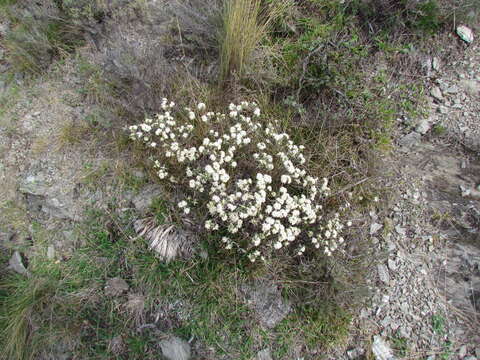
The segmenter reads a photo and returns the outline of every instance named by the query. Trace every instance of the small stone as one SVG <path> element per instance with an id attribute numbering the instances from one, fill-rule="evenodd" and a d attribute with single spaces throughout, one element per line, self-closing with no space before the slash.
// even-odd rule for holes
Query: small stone
<path id="1" fill-rule="evenodd" d="M 105 294 L 109 296 L 118 296 L 129 290 L 129 286 L 126 282 L 126 281 L 121 278 L 117 277 L 107 280 L 107 282 L 105 288 Z"/>
<path id="2" fill-rule="evenodd" d="M 412 132 L 408 134 L 399 139 L 399 141 L 398 142 L 401 147 L 409 148 L 417 144 L 421 141 L 421 135 L 416 132 Z"/>
<path id="3" fill-rule="evenodd" d="M 388 270 L 385 265 L 381 264 L 380 264 L 378 265 L 377 266 L 377 270 L 381 281 L 386 284 L 389 284 L 390 280 L 390 278 Z"/>
<path id="4" fill-rule="evenodd" d="M 397 330 L 400 326 L 400 324 L 396 322 L 392 322 L 390 325 L 390 327 L 394 332 L 397 331 Z"/>
<path id="5" fill-rule="evenodd" d="M 286 317 L 291 310 L 291 305 L 288 301 L 284 300 L 276 284 L 263 281 L 258 281 L 252 286 L 246 286 L 242 289 L 245 294 L 247 306 L 254 311 L 261 325 L 266 328 L 273 328 L 282 320 Z"/>
<path id="6" fill-rule="evenodd" d="M 362 357 L 364 353 L 364 350 L 361 348 L 355 348 L 347 351 L 346 353 L 349 359 L 352 360 L 358 359 Z"/>
<path id="7" fill-rule="evenodd" d="M 447 114 L 448 112 L 448 108 L 444 106 L 439 106 L 441 107 L 437 107 L 439 108 L 437 109 L 439 113 L 443 114 Z"/>
<path id="8" fill-rule="evenodd" d="M 18 273 L 22 275 L 24 275 L 28 277 L 30 276 L 30 273 L 26 268 L 23 263 L 23 261 L 21 255 L 18 251 L 15 251 L 9 261 L 9 268 Z"/>
<path id="9" fill-rule="evenodd" d="M 396 271 L 397 270 L 397 266 L 396 262 L 392 259 L 388 259 L 387 264 L 388 264 L 388 268 L 392 271 Z"/>
<path id="10" fill-rule="evenodd" d="M 382 225 L 377 223 L 372 223 L 370 227 L 370 235 L 372 235 L 378 232 L 382 227 Z"/>
<path id="11" fill-rule="evenodd" d="M 446 90 L 446 92 L 449 94 L 457 94 L 459 92 L 459 88 L 456 86 L 454 85 L 449 87 Z"/>
<path id="12" fill-rule="evenodd" d="M 372 352 L 375 357 L 376 360 L 395 360 L 395 358 L 391 349 L 384 339 L 379 336 L 374 336 L 374 340 L 372 346 Z"/>
<path id="13" fill-rule="evenodd" d="M 53 260 L 55 257 L 55 250 L 54 246 L 50 245 L 49 247 L 48 245 L 47 252 L 47 257 L 49 260 Z"/>
<path id="14" fill-rule="evenodd" d="M 35 111 L 32 115 L 33 117 L 37 117 L 42 113 L 38 111 L 36 113 Z"/>
<path id="15" fill-rule="evenodd" d="M 369 317 L 369 313 L 368 310 L 364 309 L 363 308 L 360 312 L 360 318 L 363 319 L 367 319 Z"/>
<path id="16" fill-rule="evenodd" d="M 462 360 L 479 360 L 474 356 L 467 356 L 469 357 L 466 357 Z"/>
<path id="17" fill-rule="evenodd" d="M 465 357 L 467 353 L 467 349 L 466 345 L 464 345 L 460 347 L 459 352 L 459 356 L 460 358 L 464 358 Z"/>
<path id="18" fill-rule="evenodd" d="M 145 172 L 139 169 L 134 169 L 132 172 L 133 176 L 134 176 L 138 179 L 145 179 L 146 177 L 146 176 Z"/>
<path id="19" fill-rule="evenodd" d="M 157 185 L 146 185 L 132 200 L 135 207 L 140 213 L 146 212 L 152 204 L 154 199 L 161 194 L 161 188 Z"/>
<path id="20" fill-rule="evenodd" d="M 267 348 L 262 350 L 257 353 L 256 360 L 273 360 L 270 349 Z"/>
<path id="21" fill-rule="evenodd" d="M 475 349 L 475 355 L 478 357 L 476 358 L 480 358 L 480 347 L 479 347 Z"/>
<path id="22" fill-rule="evenodd" d="M 117 356 L 121 355 L 125 350 L 126 348 L 125 344 L 121 335 L 118 335 L 113 338 L 109 341 L 108 348 L 109 352 Z"/>
<path id="23" fill-rule="evenodd" d="M 459 37 L 464 41 L 469 44 L 473 42 L 474 38 L 473 31 L 469 28 L 467 26 L 461 25 L 456 28 L 456 31 Z"/>
<path id="24" fill-rule="evenodd" d="M 191 349 L 189 343 L 178 337 L 173 336 L 161 341 L 159 345 L 160 345 L 163 356 L 169 360 L 189 360 L 191 356 Z"/>
<path id="25" fill-rule="evenodd" d="M 380 324 L 385 328 L 389 327 L 390 323 L 391 325 L 392 320 L 390 316 L 385 317 L 383 320 L 381 320 Z"/>
<path id="26" fill-rule="evenodd" d="M 444 100 L 443 99 L 443 96 L 441 91 L 439 87 L 435 86 L 433 86 L 430 92 L 431 96 L 440 101 Z"/>
<path id="27" fill-rule="evenodd" d="M 436 71 L 439 71 L 440 69 L 440 61 L 437 57 L 433 57 L 432 60 L 432 69 Z"/>
<path id="28" fill-rule="evenodd" d="M 429 120 L 428 119 L 424 119 L 420 121 L 420 122 L 417 126 L 415 131 L 423 135 L 427 133 L 431 128 L 431 124 Z"/>
<path id="29" fill-rule="evenodd" d="M 471 95 L 478 95 L 480 92 L 480 83 L 479 81 L 471 80 L 462 80 L 459 84 L 465 91 L 466 92 Z"/>
<path id="30" fill-rule="evenodd" d="M 406 231 L 404 227 L 403 229 L 400 225 L 396 225 L 395 228 L 396 232 L 400 235 L 404 236 L 406 233 Z"/>

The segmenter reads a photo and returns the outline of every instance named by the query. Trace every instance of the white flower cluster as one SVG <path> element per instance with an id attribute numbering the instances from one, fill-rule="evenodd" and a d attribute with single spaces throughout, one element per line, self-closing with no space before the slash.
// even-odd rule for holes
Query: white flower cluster
<path id="1" fill-rule="evenodd" d="M 175 104 L 163 98 L 162 105 L 163 113 L 157 115 L 155 119 L 146 119 L 144 123 L 129 127 L 131 138 L 157 150 L 154 166 L 160 179 L 166 179 L 175 184 L 183 183 L 189 190 L 189 195 L 177 205 L 185 214 L 189 214 L 192 205 L 200 199 L 206 199 L 204 203 L 208 213 L 204 228 L 211 231 L 221 230 L 230 236 L 222 236 L 222 242 L 226 249 L 236 248 L 246 253 L 251 261 L 262 259 L 273 250 L 291 247 L 301 256 L 308 247 L 321 250 L 328 256 L 344 241 L 340 234 L 343 227 L 338 214 L 328 219 L 323 218 L 321 199 L 329 194 L 328 180 L 309 176 L 305 168 L 306 159 L 302 152 L 304 147 L 295 145 L 287 133 L 278 132 L 278 123 L 260 121 L 261 112 L 255 103 L 242 102 L 238 105 L 230 104 L 228 114 L 207 112 L 205 104 L 199 103 L 195 110 L 185 108 L 185 114 L 173 113 Z"/>

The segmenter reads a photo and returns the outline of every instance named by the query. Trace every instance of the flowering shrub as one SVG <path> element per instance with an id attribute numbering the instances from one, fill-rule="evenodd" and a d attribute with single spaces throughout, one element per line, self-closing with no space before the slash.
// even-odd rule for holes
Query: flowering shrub
<path id="1" fill-rule="evenodd" d="M 247 254 L 252 263 L 259 258 L 263 260 L 276 249 L 291 248 L 300 256 L 309 248 L 319 249 L 329 256 L 343 241 L 340 232 L 343 227 L 337 214 L 327 219 L 323 214 L 321 200 L 329 194 L 328 180 L 309 176 L 305 168 L 306 159 L 302 152 L 305 147 L 295 145 L 288 134 L 278 131 L 278 123 L 263 121 L 260 110 L 255 103 L 230 104 L 228 114 L 208 112 L 204 103 L 199 103 L 196 109 L 184 108 L 185 112 L 175 110 L 175 103 L 162 99 L 162 112 L 153 119 L 148 118 L 141 124 L 129 127 L 131 139 L 144 144 L 155 153 L 154 165 L 159 178 L 187 189 L 185 198 L 178 203 L 178 208 L 188 215 L 193 207 L 204 210 L 203 226 L 210 231 L 220 231 L 225 249 L 236 249 Z"/>

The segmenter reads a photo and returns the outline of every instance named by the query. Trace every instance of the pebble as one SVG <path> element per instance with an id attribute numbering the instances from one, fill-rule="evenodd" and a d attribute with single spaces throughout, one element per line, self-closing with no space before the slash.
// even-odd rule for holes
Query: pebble
<path id="1" fill-rule="evenodd" d="M 390 280 L 390 278 L 388 270 L 385 265 L 381 264 L 380 264 L 378 265 L 377 266 L 377 270 L 381 281 L 386 284 L 389 284 Z"/>
<path id="2" fill-rule="evenodd" d="M 396 225 L 395 228 L 396 232 L 400 235 L 404 236 L 406 233 L 406 231 L 404 227 L 403 229 L 400 225 Z"/>
<path id="3" fill-rule="evenodd" d="M 444 100 L 443 99 L 443 96 L 441 91 L 439 87 L 435 86 L 433 86 L 430 92 L 431 95 L 436 99 L 440 101 Z"/>
<path id="4" fill-rule="evenodd" d="M 438 112 L 440 112 L 442 114 L 447 114 L 448 112 L 448 108 L 444 106 L 440 106 L 439 108 L 438 106 Z"/>
<path id="5" fill-rule="evenodd" d="M 400 138 L 398 142 L 401 147 L 405 147 L 408 148 L 413 146 L 419 143 L 421 139 L 421 135 L 416 132 L 412 132 L 408 134 L 403 136 L 404 137 Z"/>
<path id="6" fill-rule="evenodd" d="M 26 268 L 23 263 L 22 257 L 20 253 L 17 251 L 15 251 L 9 261 L 9 268 L 18 273 L 22 275 L 24 275 L 28 277 L 30 276 L 30 273 Z"/>
<path id="7" fill-rule="evenodd" d="M 467 353 L 467 349 L 466 345 L 464 345 L 460 347 L 459 352 L 459 357 L 461 358 L 465 357 Z"/>
<path id="8" fill-rule="evenodd" d="M 364 353 L 364 350 L 361 348 L 355 348 L 347 351 L 347 355 L 350 360 L 353 360 L 358 359 L 362 357 Z"/>
<path id="9" fill-rule="evenodd" d="M 47 257 L 49 260 L 53 260 L 55 257 L 55 251 L 54 246 L 50 245 L 49 247 L 48 245 L 47 252 Z"/>
<path id="10" fill-rule="evenodd" d="M 388 264 L 388 268 L 392 271 L 396 271 L 397 270 L 397 266 L 396 262 L 392 259 L 388 259 L 387 264 Z"/>
<path id="11" fill-rule="evenodd" d="M 370 226 L 370 235 L 372 235 L 378 232 L 382 227 L 382 225 L 377 223 L 372 223 Z"/>
<path id="12" fill-rule="evenodd" d="M 422 119 L 416 128 L 416 132 L 417 132 L 423 135 L 427 133 L 431 128 L 431 124 L 428 119 Z"/>
<path id="13" fill-rule="evenodd" d="M 163 356 L 169 360 L 187 360 L 191 358 L 191 349 L 189 343 L 178 337 L 173 336 L 169 338 L 164 340 L 162 340 L 159 344 L 161 348 Z"/>
<path id="14" fill-rule="evenodd" d="M 273 360 L 271 353 L 271 350 L 267 348 L 262 350 L 257 353 L 256 360 Z"/>
<path id="15" fill-rule="evenodd" d="M 109 296 L 118 296 L 125 292 L 129 290 L 129 286 L 126 282 L 126 281 L 121 278 L 117 277 L 107 280 L 105 287 L 105 294 Z"/>
<path id="16" fill-rule="evenodd" d="M 376 360 L 395 360 L 395 357 L 393 356 L 393 352 L 389 345 L 382 337 L 378 336 L 374 336 L 374 339 L 371 350 Z"/>
<path id="17" fill-rule="evenodd" d="M 459 92 L 459 88 L 458 87 L 454 85 L 455 86 L 448 87 L 446 90 L 447 93 L 452 94 L 457 94 Z"/>
<path id="18" fill-rule="evenodd" d="M 456 28 L 456 32 L 459 37 L 464 41 L 469 44 L 473 42 L 474 38 L 473 31 L 469 28 L 467 26 L 461 25 Z"/>

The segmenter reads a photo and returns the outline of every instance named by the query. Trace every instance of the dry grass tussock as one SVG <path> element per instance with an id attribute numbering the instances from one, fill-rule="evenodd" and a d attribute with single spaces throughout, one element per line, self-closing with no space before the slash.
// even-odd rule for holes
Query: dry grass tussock
<path id="1" fill-rule="evenodd" d="M 286 0 L 271 2 L 267 6 L 260 0 L 230 0 L 225 2 L 223 18 L 223 26 L 219 41 L 221 65 L 220 74 L 221 79 L 225 80 L 234 74 L 238 76 L 242 75 L 255 50 L 271 29 L 273 25 L 284 14 L 292 2 Z"/>

